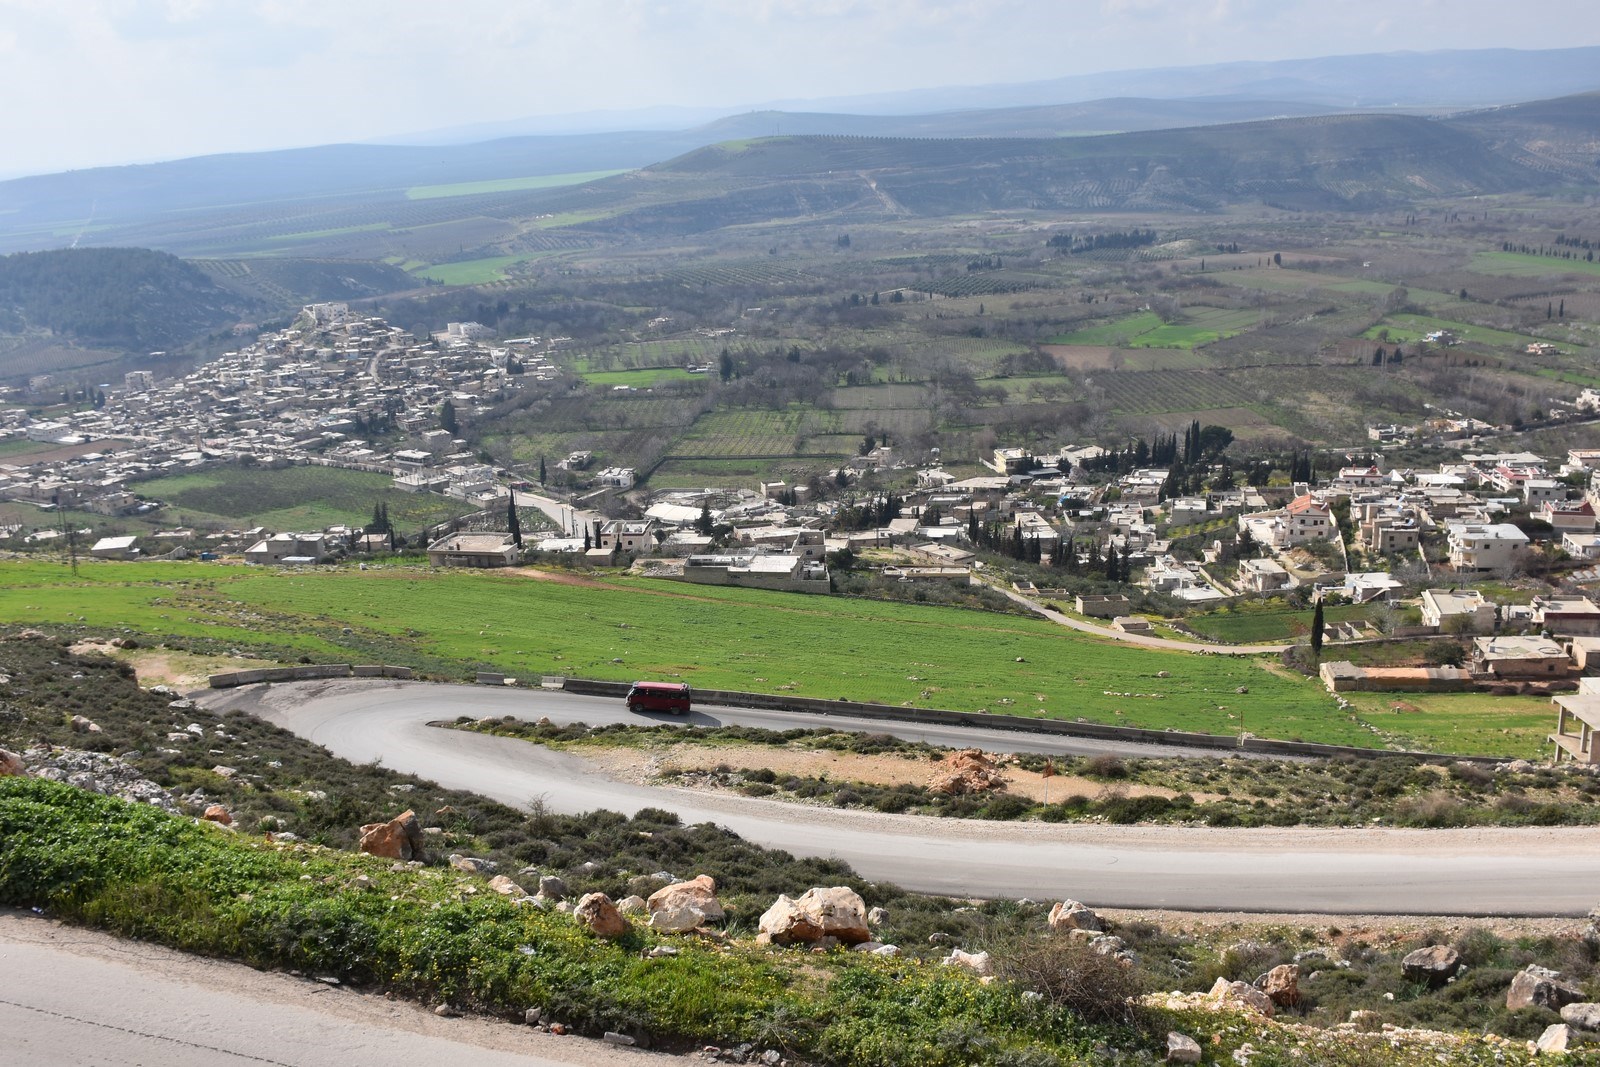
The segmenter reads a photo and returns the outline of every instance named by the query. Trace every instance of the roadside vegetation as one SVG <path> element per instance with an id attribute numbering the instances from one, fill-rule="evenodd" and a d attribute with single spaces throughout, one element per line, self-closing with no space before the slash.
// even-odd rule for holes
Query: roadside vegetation
<path id="1" fill-rule="evenodd" d="M 1154 1063 L 1168 1029 L 1183 1029 L 1223 1061 L 1247 1042 L 1269 1063 L 1294 1062 L 1297 1048 L 1332 1066 L 1528 1063 L 1523 1046 L 1470 1035 L 1535 1036 L 1556 1014 L 1543 1008 L 1511 1013 L 1497 1007 L 1514 972 L 1529 961 L 1558 968 L 1596 993 L 1595 944 L 1578 927 L 1513 934 L 1470 924 L 1387 930 L 1368 921 L 1325 927 L 1242 922 L 1167 928 L 1134 915 L 1105 921 L 1133 959 L 1124 964 L 1045 928 L 1045 904 L 1008 901 L 967 903 L 917 896 L 855 878 L 844 866 L 757 849 L 710 825 L 685 827 L 667 812 L 565 816 L 519 811 L 371 764 L 356 767 L 256 718 L 172 704 L 177 694 L 138 689 L 125 665 L 40 635 L 0 642 L 0 662 L 9 680 L 0 720 L 0 744 L 41 761 L 49 744 L 120 757 L 192 811 L 216 802 L 232 812 L 232 831 L 48 781 L 0 778 L 0 902 L 194 952 L 337 979 L 352 986 L 517 1020 L 532 1006 L 579 1033 L 624 1032 L 668 1049 L 747 1042 L 806 1063 L 893 1066 Z M 725 934 L 672 939 L 637 927 L 614 944 L 588 937 L 558 910 L 514 905 L 475 875 L 442 865 L 401 865 L 353 853 L 356 826 L 415 809 L 431 851 L 484 857 L 523 883 L 551 873 L 566 880 L 570 894 L 650 892 L 672 877 L 711 873 L 730 915 Z M 814 885 L 849 885 L 889 914 L 875 934 L 903 950 L 898 959 L 758 948 L 750 943 L 756 917 L 779 892 L 795 895 Z M 1125 1003 L 1123 997 L 1158 990 L 1208 990 L 1218 976 L 1251 981 L 1268 967 L 1299 959 L 1302 1000 L 1272 1023 L 1224 1012 Z M 1472 967 L 1460 981 L 1433 991 L 1402 978 L 1399 956 L 1427 942 L 1456 944 Z M 1388 1034 L 1323 1034 L 1353 1010 L 1376 1010 L 1384 1021 L 1472 1033 L 1396 1044 Z M 1003 980 L 987 986 L 959 969 L 934 965 L 953 946 L 992 952 Z M 201 733 L 189 742 L 171 740 L 192 722 Z M 92 719 L 98 730 L 73 729 L 71 714 Z M 676 955 L 646 956 L 656 945 L 677 949 Z"/>
<path id="2" fill-rule="evenodd" d="M 834 731 L 826 728 L 773 731 L 737 726 L 702 728 L 534 723 L 510 718 L 458 721 L 459 727 L 577 752 L 638 748 L 660 758 L 660 782 L 821 805 L 944 817 L 1055 822 L 1151 823 L 1222 826 L 1387 826 L 1422 827 L 1591 825 L 1600 822 L 1600 776 L 1579 768 L 1458 762 L 1432 763 L 1405 756 L 1288 761 L 1239 757 L 1152 758 L 1103 755 L 1047 757 L 1027 752 L 994 756 L 1007 783 L 993 790 L 954 794 L 929 788 L 953 750 L 878 734 Z M 879 781 L 852 780 L 849 762 L 817 774 L 777 772 L 762 753 L 831 753 L 876 758 Z M 704 757 L 688 758 L 685 750 L 704 750 Z"/>

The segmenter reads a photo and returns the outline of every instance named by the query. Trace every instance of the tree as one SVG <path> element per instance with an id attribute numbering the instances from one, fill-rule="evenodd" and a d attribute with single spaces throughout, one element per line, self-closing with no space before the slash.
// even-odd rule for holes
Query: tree
<path id="1" fill-rule="evenodd" d="M 721 381 L 727 382 L 735 378 L 735 368 L 734 361 L 728 349 L 724 348 L 721 352 L 719 359 L 719 376 Z"/>
<path id="2" fill-rule="evenodd" d="M 541 456 L 539 462 L 538 480 L 541 486 L 546 485 L 547 471 L 545 457 Z"/>
<path id="3" fill-rule="evenodd" d="M 507 510 L 508 530 L 517 548 L 523 548 L 523 538 L 514 494 L 508 502 Z"/>
<path id="4" fill-rule="evenodd" d="M 454 436 L 458 433 L 459 427 L 456 413 L 452 401 L 447 398 L 441 405 L 439 415 L 440 427 Z"/>
<path id="5" fill-rule="evenodd" d="M 1310 632 L 1310 647 L 1313 656 L 1320 657 L 1323 647 L 1325 624 L 1323 603 L 1320 599 L 1316 602 Z"/>
<path id="6" fill-rule="evenodd" d="M 699 534 L 709 537 L 712 533 L 714 524 L 709 505 L 709 500 L 702 502 L 702 508 L 699 516 L 695 522 L 695 529 Z"/>

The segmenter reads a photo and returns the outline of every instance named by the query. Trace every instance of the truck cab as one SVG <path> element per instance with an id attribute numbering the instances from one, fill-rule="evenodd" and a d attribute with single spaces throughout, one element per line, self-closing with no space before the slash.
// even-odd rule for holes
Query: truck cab
<path id="1" fill-rule="evenodd" d="M 687 714 L 691 709 L 691 688 L 685 683 L 639 681 L 632 684 L 626 695 L 626 707 L 631 712 L 665 712 L 677 714 Z"/>

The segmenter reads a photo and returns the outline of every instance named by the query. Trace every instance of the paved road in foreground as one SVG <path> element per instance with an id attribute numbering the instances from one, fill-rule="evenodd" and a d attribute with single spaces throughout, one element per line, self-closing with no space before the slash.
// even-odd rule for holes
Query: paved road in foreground
<path id="1" fill-rule="evenodd" d="M 1357 914 L 1580 915 L 1592 908 L 1600 878 L 1600 835 L 1587 828 L 1495 828 L 1443 830 L 1276 828 L 1250 830 L 1180 827 L 986 822 L 894 816 L 616 782 L 591 770 L 581 759 L 517 741 L 426 725 L 461 715 L 599 722 L 621 715 L 620 701 L 554 692 L 396 682 L 339 681 L 294 683 L 209 693 L 200 698 L 213 708 L 250 710 L 355 762 L 372 761 L 524 808 L 538 800 L 554 811 L 574 813 L 604 808 L 632 813 L 645 806 L 674 810 L 687 822 L 717 822 L 751 841 L 799 854 L 840 858 L 868 878 L 892 881 L 915 890 L 956 895 L 1079 899 L 1100 906 Z M 926 736 L 932 728 L 874 721 L 867 729 Z M 1006 733 L 977 744 L 1014 750 L 1023 747 L 1023 735 Z M 697 718 L 733 721 L 720 711 Z"/>
<path id="2" fill-rule="evenodd" d="M 0 911 L 0 1022 L 6 1067 L 128 1067 L 133 1064 L 166 1067 L 386 1067 L 397 1063 L 435 1067 L 668 1067 L 683 1060 L 536 1033 L 528 1028 L 469 1019 L 439 1019 L 421 1008 L 290 976 L 202 958 L 61 925 L 25 913 Z"/>

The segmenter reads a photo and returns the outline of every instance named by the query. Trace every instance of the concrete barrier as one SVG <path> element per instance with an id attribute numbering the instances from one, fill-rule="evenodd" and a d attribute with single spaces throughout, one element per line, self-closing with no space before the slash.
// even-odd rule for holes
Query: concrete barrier
<path id="1" fill-rule="evenodd" d="M 385 665 L 353 666 L 349 664 L 328 664 L 273 668 L 260 668 L 209 675 L 208 683 L 211 688 L 219 689 L 261 683 L 332 678 L 365 677 L 382 677 L 410 679 L 415 676 L 411 668 Z"/>

